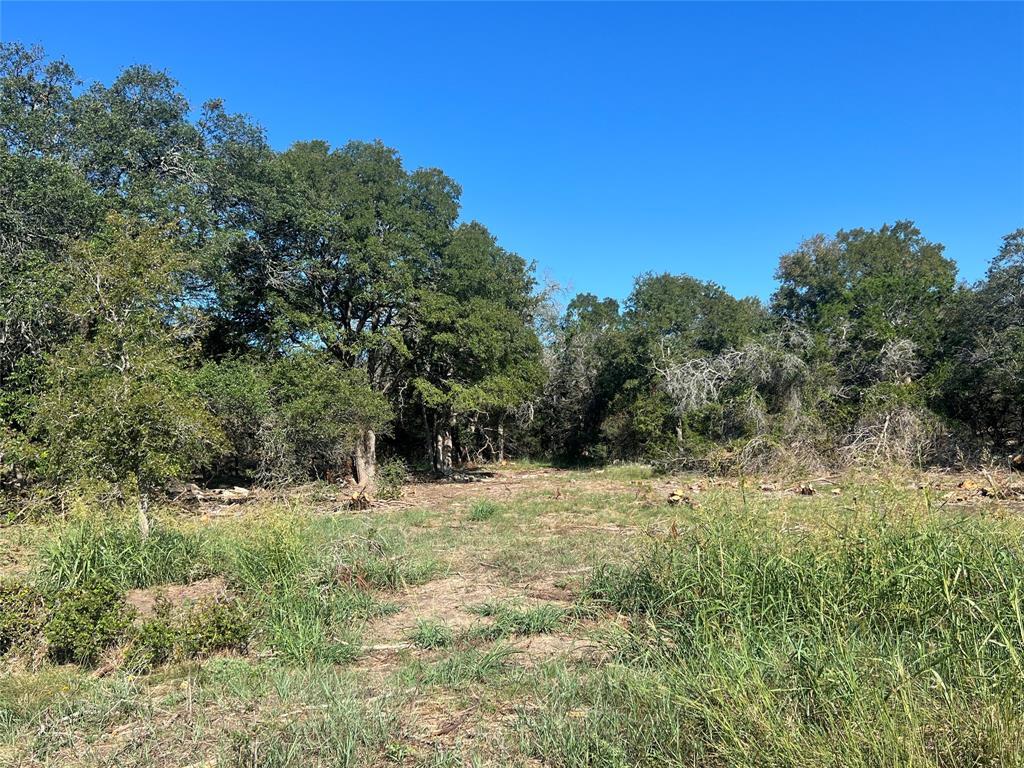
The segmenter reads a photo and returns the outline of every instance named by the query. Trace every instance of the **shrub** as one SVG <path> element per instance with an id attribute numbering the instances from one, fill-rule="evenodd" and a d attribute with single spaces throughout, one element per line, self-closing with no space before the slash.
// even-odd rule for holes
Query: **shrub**
<path id="1" fill-rule="evenodd" d="M 277 485 L 295 478 L 294 453 L 273 400 L 271 384 L 267 372 L 268 365 L 256 359 L 238 359 L 206 363 L 197 374 L 197 384 L 201 395 L 226 436 L 227 450 L 217 459 L 216 470 L 233 474 L 251 474 L 260 484 Z"/>
<path id="2" fill-rule="evenodd" d="M 0 580 L 0 655 L 32 639 L 41 630 L 44 620 L 44 603 L 42 595 L 27 583 L 10 580 Z"/>
<path id="3" fill-rule="evenodd" d="M 154 617 L 143 622 L 136 630 L 126 653 L 125 666 L 134 671 L 145 671 L 168 661 L 173 654 L 178 638 L 178 633 L 171 618 L 171 603 L 164 598 L 160 598 L 156 605 Z"/>
<path id="4" fill-rule="evenodd" d="M 294 447 L 297 468 L 318 477 L 347 462 L 366 429 L 381 430 L 391 418 L 391 410 L 386 398 L 372 388 L 363 369 L 345 367 L 328 354 L 322 353 L 299 353 L 282 358 L 272 369 L 272 387 L 290 443 Z"/>
<path id="5" fill-rule="evenodd" d="M 400 458 L 396 457 L 383 460 L 378 465 L 376 478 L 377 482 L 377 497 L 384 500 L 399 499 L 402 494 L 402 489 L 408 478 L 408 468 L 405 462 Z"/>
<path id="6" fill-rule="evenodd" d="M 252 632 L 252 625 L 240 602 L 233 599 L 218 599 L 195 605 L 187 614 L 176 621 L 172 615 L 172 605 L 162 598 L 157 604 L 154 617 L 143 622 L 136 628 L 126 653 L 125 666 L 135 672 L 147 671 L 174 658 L 196 658 L 227 650 L 246 651 Z"/>
<path id="7" fill-rule="evenodd" d="M 180 647 L 183 655 L 187 657 L 205 656 L 218 651 L 229 650 L 245 651 L 252 634 L 252 626 L 242 604 L 237 599 L 219 599 L 205 602 L 193 607 L 182 623 L 180 631 Z"/>
<path id="8" fill-rule="evenodd" d="M 55 596 L 50 607 L 50 617 L 43 631 L 49 644 L 49 656 L 58 663 L 74 662 L 86 665 L 94 664 L 101 652 L 121 639 L 131 622 L 131 612 L 123 603 L 123 593 L 109 581 L 95 581 L 88 584 L 63 590 Z"/>

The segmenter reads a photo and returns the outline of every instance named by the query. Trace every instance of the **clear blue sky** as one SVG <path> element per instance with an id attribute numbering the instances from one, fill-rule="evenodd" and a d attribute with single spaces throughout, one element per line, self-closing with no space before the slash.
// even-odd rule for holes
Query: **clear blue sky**
<path id="1" fill-rule="evenodd" d="M 447 4 L 1 3 L 0 34 L 4 40 L 39 44 L 72 63 L 83 79 L 108 81 L 127 63 L 147 63 L 172 73 L 194 105 L 214 96 L 259 120 L 278 149 L 302 139 L 380 139 L 400 150 L 408 166 L 439 166 L 464 185 L 463 217 L 484 221 L 505 245 L 538 262 L 538 272 L 572 288 L 622 298 L 641 270 L 684 272 L 719 282 L 736 294 L 770 295 L 777 258 L 809 235 L 909 218 L 959 262 L 963 279 L 980 278 L 1002 235 L 1024 223 L 1024 4 Z"/>

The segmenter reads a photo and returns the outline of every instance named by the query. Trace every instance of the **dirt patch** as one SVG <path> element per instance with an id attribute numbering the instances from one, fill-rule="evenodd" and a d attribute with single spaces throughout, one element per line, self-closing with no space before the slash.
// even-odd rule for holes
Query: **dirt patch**
<path id="1" fill-rule="evenodd" d="M 227 585 L 223 578 L 218 576 L 186 584 L 172 584 L 149 588 L 132 590 L 127 593 L 125 600 L 128 606 L 134 609 L 142 620 L 155 615 L 156 605 L 161 599 L 169 601 L 174 612 L 187 610 L 188 606 L 200 601 L 215 600 L 227 596 L 228 590 Z"/>
<path id="2" fill-rule="evenodd" d="M 404 641 L 408 633 L 415 628 L 418 622 L 426 620 L 444 622 L 457 631 L 467 628 L 480 619 L 467 608 L 487 601 L 523 598 L 522 593 L 510 587 L 488 579 L 486 574 L 474 574 L 472 578 L 462 573 L 433 581 L 411 588 L 396 601 L 400 608 L 399 612 L 373 622 L 367 629 L 366 635 L 380 644 L 386 645 Z"/>
<path id="3" fill-rule="evenodd" d="M 518 657 L 519 663 L 528 668 L 536 667 L 549 660 L 557 658 L 562 658 L 570 660 L 579 660 L 595 654 L 600 647 L 588 639 L 561 632 L 554 633 L 533 635 L 517 639 L 512 645 L 519 653 Z"/>

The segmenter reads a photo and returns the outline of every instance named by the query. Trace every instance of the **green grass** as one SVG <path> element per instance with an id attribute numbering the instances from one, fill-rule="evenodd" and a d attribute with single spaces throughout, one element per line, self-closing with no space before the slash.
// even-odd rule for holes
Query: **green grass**
<path id="1" fill-rule="evenodd" d="M 474 502 L 470 508 L 466 518 L 473 522 L 482 522 L 490 520 L 498 515 L 501 511 L 501 506 L 495 502 L 485 499 Z"/>
<path id="2" fill-rule="evenodd" d="M 473 683 L 492 682 L 497 680 L 511 668 L 510 660 L 517 652 L 512 648 L 501 644 L 485 648 L 471 648 L 455 650 L 441 660 L 431 663 L 420 661 L 415 662 L 405 673 L 417 685 L 451 687 L 456 688 Z"/>
<path id="3" fill-rule="evenodd" d="M 76 587 L 97 579 L 104 579 L 123 589 L 139 588 L 175 582 L 188 582 L 208 574 L 203 559 L 202 544 L 198 537 L 155 523 L 147 537 L 142 537 L 135 521 L 111 517 L 82 516 L 65 525 L 45 546 L 41 556 L 42 577 L 55 588 Z"/>
<path id="4" fill-rule="evenodd" d="M 655 544 L 640 564 L 603 567 L 588 583 L 585 598 L 630 617 L 632 630 L 616 645 L 617 663 L 583 678 L 566 676 L 551 686 L 543 714 L 524 718 L 529 748 L 553 765 L 666 765 L 823 766 L 841 759 L 843 765 L 1019 765 L 1024 754 L 1024 665 L 1024 619 L 1022 615 L 1024 553 L 1019 532 L 974 519 L 903 521 L 874 517 L 815 534 L 787 535 L 765 520 L 730 515 L 702 521 L 675 538 Z"/>
<path id="5" fill-rule="evenodd" d="M 100 514 L 0 531 L 15 568 L 3 574 L 0 602 L 27 619 L 0 623 L 0 739 L 0 766 L 319 766 L 691 766 L 768 768 L 1024 766 L 1024 523 L 990 501 L 963 516 L 942 508 L 938 491 L 908 489 L 906 483 L 842 478 L 843 494 L 779 495 L 724 483 L 704 488 L 699 509 L 669 507 L 645 469 L 625 466 L 538 476 L 475 520 L 461 506 L 321 514 L 331 500 L 302 492 L 224 518 L 204 519 L 157 509 L 151 537 L 139 537 L 133 519 Z M 81 664 L 60 664 L 46 653 L 45 629 L 57 606 L 85 586 L 108 583 L 112 602 L 127 589 L 185 583 L 210 576 L 222 576 L 228 592 L 223 606 L 187 605 L 137 624 Z M 467 629 L 433 619 L 439 600 L 480 617 Z M 540 601 L 550 588 L 565 586 L 578 597 L 574 604 Z M 574 643 L 518 640 L 556 631 Z M 447 574 L 453 578 L 424 591 L 412 588 Z M 473 603 L 490 593 L 503 599 Z"/>
<path id="6" fill-rule="evenodd" d="M 556 605 L 543 604 L 525 608 L 505 603 L 491 602 L 469 607 L 475 614 L 492 619 L 490 623 L 477 624 L 466 632 L 466 638 L 472 641 L 482 640 L 490 641 L 518 636 L 526 636 L 551 633 L 560 627 L 566 618 L 566 610 Z"/>
<path id="7" fill-rule="evenodd" d="M 450 647 L 455 644 L 456 638 L 454 630 L 445 623 L 431 620 L 421 620 L 409 635 L 409 640 L 418 648 L 429 650 Z"/>

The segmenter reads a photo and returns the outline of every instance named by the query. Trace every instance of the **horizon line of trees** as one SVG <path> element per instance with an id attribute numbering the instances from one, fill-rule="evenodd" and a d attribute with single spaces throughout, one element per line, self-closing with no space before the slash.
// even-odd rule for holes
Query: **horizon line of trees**
<path id="1" fill-rule="evenodd" d="M 779 289 L 767 305 L 684 275 L 641 275 L 625 304 L 580 293 L 560 312 L 551 286 L 538 286 L 533 264 L 504 249 L 481 222 L 459 222 L 461 187 L 438 168 L 406 169 L 396 151 L 378 142 L 351 142 L 337 149 L 315 139 L 275 152 L 257 125 L 212 100 L 195 112 L 172 78 L 148 67 L 129 66 L 109 85 L 80 83 L 69 65 L 17 44 L 2 44 L 0 58 L 0 484 L 6 501 L 52 500 L 87 491 L 137 500 L 143 515 L 151 494 L 172 479 L 227 478 L 271 485 L 308 478 L 347 479 L 372 493 L 380 453 L 450 476 L 457 465 L 539 454 L 566 461 L 649 460 L 668 468 L 832 464 L 850 461 L 967 461 L 1019 451 L 1024 437 L 1024 228 L 1008 235 L 980 284 L 958 284 L 955 263 L 907 221 L 812 238 L 779 261 Z"/>

